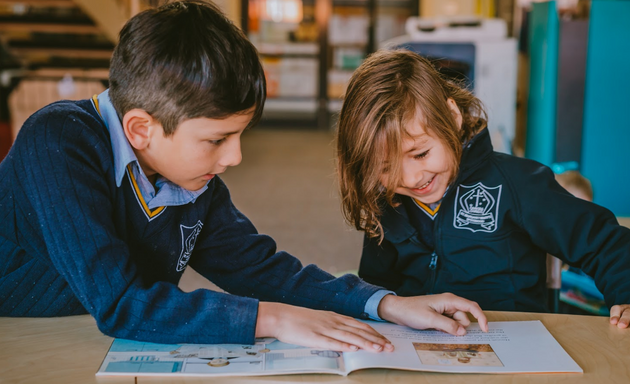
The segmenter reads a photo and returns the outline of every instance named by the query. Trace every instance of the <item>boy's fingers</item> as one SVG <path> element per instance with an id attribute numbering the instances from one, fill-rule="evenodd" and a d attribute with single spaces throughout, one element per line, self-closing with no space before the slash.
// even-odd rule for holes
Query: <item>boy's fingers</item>
<path id="1" fill-rule="evenodd" d="M 351 319 L 352 321 L 346 324 L 346 325 L 350 327 L 355 328 L 359 331 L 357 332 L 363 332 L 376 336 L 380 338 L 384 338 L 384 336 L 383 336 L 373 328 L 367 324 L 356 320 L 355 319 Z"/>
<path id="2" fill-rule="evenodd" d="M 359 347 L 353 344 L 338 340 L 334 338 L 322 335 L 321 335 L 319 340 L 311 344 L 317 345 L 317 348 L 321 348 L 327 350 L 345 352 L 350 352 L 359 350 Z"/>
<path id="3" fill-rule="evenodd" d="M 337 332 L 354 338 L 356 337 L 361 338 L 373 343 L 378 343 L 383 345 L 389 341 L 381 335 L 377 333 L 376 334 L 364 331 L 356 328 L 350 327 L 340 327 Z"/>
<path id="4" fill-rule="evenodd" d="M 344 318 L 344 319 L 348 321 L 340 321 L 336 327 L 339 329 L 354 333 L 371 340 L 377 342 L 381 341 L 383 342 L 390 342 L 386 338 L 369 325 L 352 318 Z"/>
<path id="5" fill-rule="evenodd" d="M 379 352 L 383 350 L 393 350 L 391 343 L 381 335 L 377 333 L 375 335 L 368 332 L 351 327 L 346 326 L 338 329 L 333 329 L 326 335 L 328 336 L 350 344 L 355 345 L 362 349 Z"/>

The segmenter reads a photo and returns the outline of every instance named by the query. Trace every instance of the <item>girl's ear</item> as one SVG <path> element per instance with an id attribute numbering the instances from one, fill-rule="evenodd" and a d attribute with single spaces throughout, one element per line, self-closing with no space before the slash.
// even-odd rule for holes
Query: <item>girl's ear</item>
<path id="1" fill-rule="evenodd" d="M 461 131 L 463 121 L 462 114 L 453 98 L 448 98 L 447 100 L 447 104 L 452 113 L 455 119 L 458 127 Z"/>
<path id="2" fill-rule="evenodd" d="M 142 150 L 149 146 L 152 132 L 152 125 L 154 125 L 156 121 L 152 117 L 152 116 L 142 109 L 132 109 L 123 116 L 122 124 L 125 135 L 132 147 L 138 150 Z"/>

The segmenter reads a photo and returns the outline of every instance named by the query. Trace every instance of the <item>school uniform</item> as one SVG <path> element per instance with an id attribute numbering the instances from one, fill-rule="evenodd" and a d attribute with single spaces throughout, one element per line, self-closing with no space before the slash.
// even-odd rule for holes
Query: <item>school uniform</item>
<path id="1" fill-rule="evenodd" d="M 607 306 L 630 303 L 630 229 L 619 226 L 615 217 L 608 209 L 574 197 L 558 185 L 550 168 L 534 161 L 494 152 L 486 129 L 470 140 L 464 151 L 457 179 L 449 188 L 438 207 L 428 207 L 406 196 L 397 196 L 397 207 L 386 206 L 381 220 L 384 230 L 384 240 L 380 245 L 378 238 L 365 238 L 359 274 L 365 280 L 392 290 L 402 296 L 450 292 L 478 302 L 484 310 L 531 311 L 546 312 L 546 253 L 555 255 L 570 265 L 578 267 L 594 277 L 597 287 L 605 294 Z"/>
<path id="2" fill-rule="evenodd" d="M 278 252 L 272 238 L 258 233 L 250 221 L 232 205 L 227 187 L 219 177 L 215 177 L 200 191 L 188 191 L 160 177 L 155 189 L 145 176 L 124 134 L 119 120 L 106 92 L 94 100 L 62 101 L 46 106 L 27 120 L 7 157 L 0 165 L 0 315 L 39 317 L 91 313 L 101 331 L 109 336 L 162 343 L 253 343 L 259 300 L 272 301 L 337 312 L 359 318 L 375 317 L 379 300 L 386 292 L 351 275 L 337 279 L 312 265 L 303 267 L 297 259 L 285 252 Z M 188 264 L 228 293 L 200 289 L 190 293 L 183 292 L 176 286 Z"/>

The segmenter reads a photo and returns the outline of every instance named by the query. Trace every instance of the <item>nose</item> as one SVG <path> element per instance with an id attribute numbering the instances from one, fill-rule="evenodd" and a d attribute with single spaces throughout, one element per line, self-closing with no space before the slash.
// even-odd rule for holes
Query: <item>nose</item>
<path id="1" fill-rule="evenodd" d="M 241 163 L 242 159 L 241 146 L 240 141 L 240 137 L 235 137 L 228 139 L 222 149 L 224 150 L 219 161 L 219 165 L 226 168 L 231 166 L 235 166 Z"/>
<path id="2" fill-rule="evenodd" d="M 411 169 L 403 164 L 402 171 L 401 169 L 402 186 L 406 188 L 415 188 L 422 178 L 422 171 L 418 169 Z"/>

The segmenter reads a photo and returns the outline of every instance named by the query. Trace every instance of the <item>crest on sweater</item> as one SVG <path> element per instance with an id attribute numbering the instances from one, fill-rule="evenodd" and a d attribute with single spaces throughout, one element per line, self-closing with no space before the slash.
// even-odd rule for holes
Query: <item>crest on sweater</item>
<path id="1" fill-rule="evenodd" d="M 498 215 L 502 186 L 488 187 L 480 182 L 472 186 L 459 185 L 456 194 L 455 203 L 454 227 L 460 229 L 465 229 L 474 232 L 486 232 L 491 233 L 497 230 L 498 222 Z"/>
<path id="2" fill-rule="evenodd" d="M 203 224 L 200 220 L 195 225 L 191 227 L 180 225 L 180 229 L 182 237 L 182 250 L 176 268 L 177 272 L 181 272 L 184 270 L 188 263 L 192 254 L 198 236 L 201 231 Z"/>

